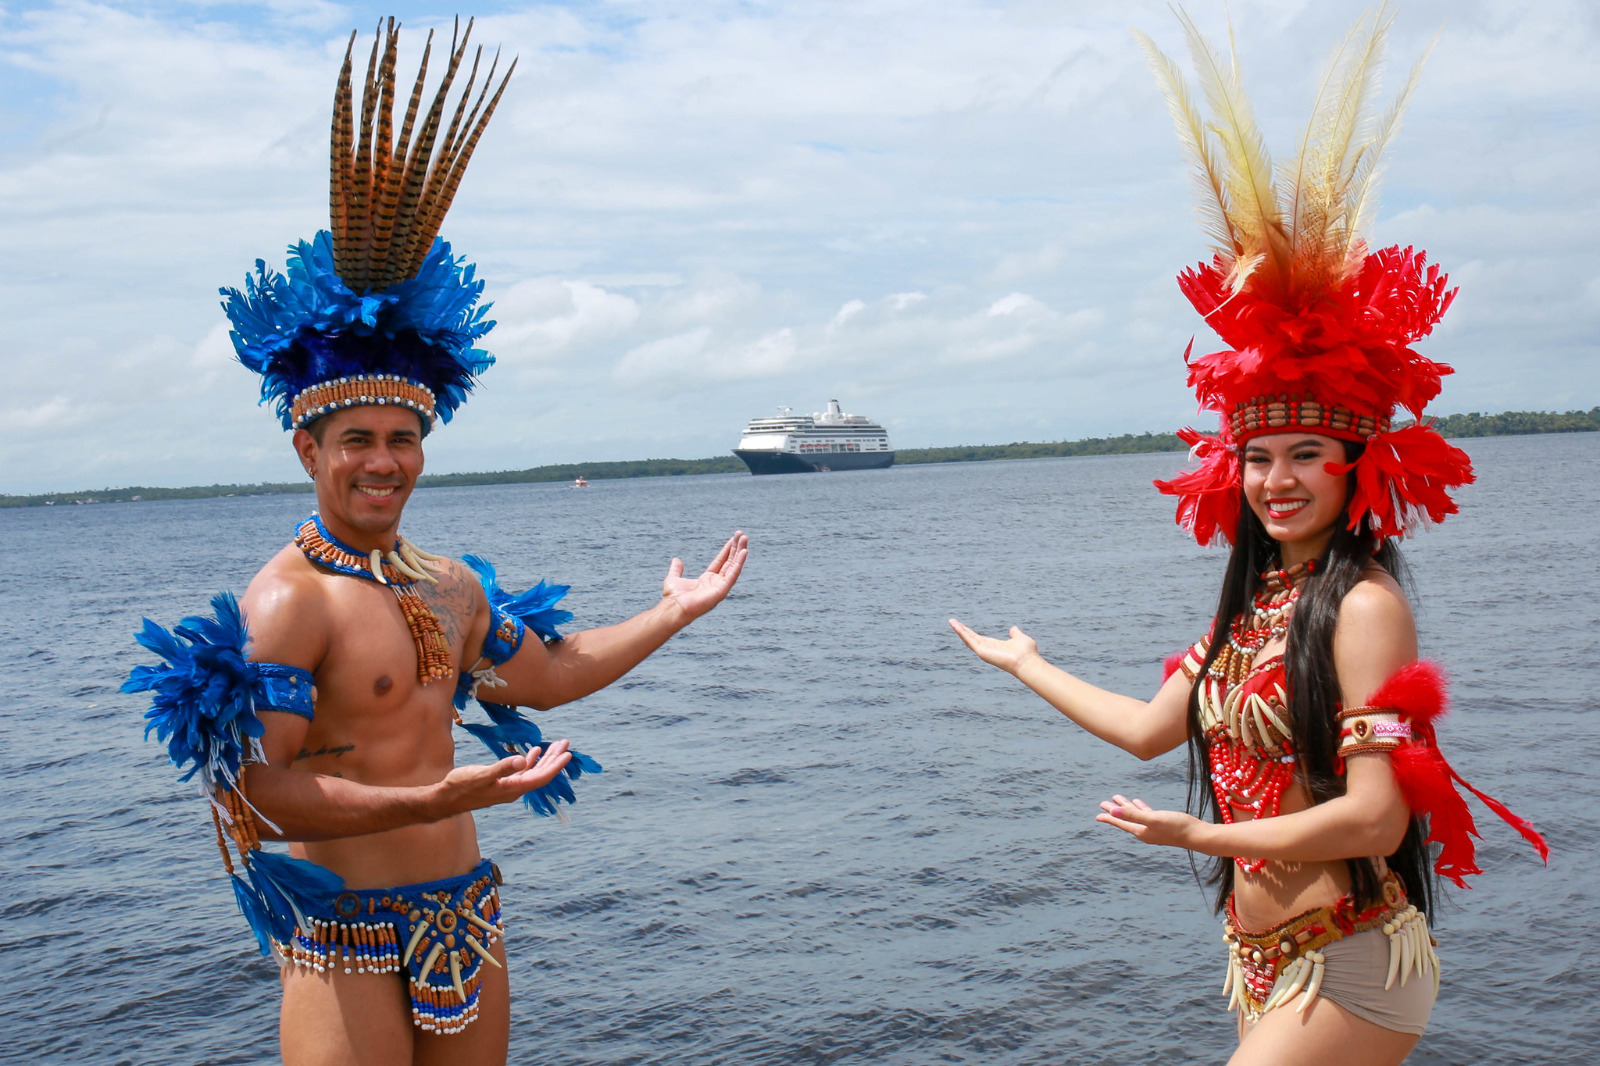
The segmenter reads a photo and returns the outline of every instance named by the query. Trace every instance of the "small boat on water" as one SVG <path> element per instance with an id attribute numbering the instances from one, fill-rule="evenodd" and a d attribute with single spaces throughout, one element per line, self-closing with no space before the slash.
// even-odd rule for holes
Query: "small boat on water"
<path id="1" fill-rule="evenodd" d="M 589 486 L 589 482 L 585 478 L 580 475 L 575 480 L 572 487 L 577 488 L 585 488 Z"/>
<path id="2" fill-rule="evenodd" d="M 751 419 L 733 453 L 749 466 L 751 474 L 767 474 L 888 468 L 896 456 L 883 427 L 863 416 L 842 412 L 838 400 L 830 398 L 826 412 L 796 416 L 788 406 L 779 406 L 779 416 Z"/>

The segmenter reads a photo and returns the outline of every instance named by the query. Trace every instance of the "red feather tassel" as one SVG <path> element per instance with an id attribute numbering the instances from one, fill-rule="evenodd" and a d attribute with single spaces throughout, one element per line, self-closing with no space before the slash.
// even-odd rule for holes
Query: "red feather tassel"
<path id="1" fill-rule="evenodd" d="M 1355 529 L 1364 515 L 1369 515 L 1372 528 L 1379 537 L 1399 536 L 1418 525 L 1424 517 L 1436 523 L 1459 510 L 1447 491 L 1476 480 L 1468 455 L 1450 444 L 1430 427 L 1416 424 L 1398 430 L 1371 435 L 1360 458 L 1353 464 L 1327 463 L 1327 472 L 1340 475 L 1355 470 L 1356 484 L 1348 503 L 1349 527 Z"/>
<path id="2" fill-rule="evenodd" d="M 1154 485 L 1161 493 L 1179 497 L 1176 522 L 1192 533 L 1202 546 L 1224 539 L 1231 543 L 1239 518 L 1239 510 L 1242 504 L 1241 475 L 1237 452 L 1223 437 L 1204 434 L 1190 428 L 1179 430 L 1177 436 L 1191 446 L 1191 457 L 1200 461 L 1198 469 L 1183 472 L 1169 481 L 1155 481 Z"/>
<path id="3" fill-rule="evenodd" d="M 1427 660 L 1416 660 L 1399 669 L 1373 692 L 1367 701 L 1367 705 L 1397 710 L 1411 717 L 1414 730 L 1421 724 L 1426 723 L 1428 739 L 1432 739 L 1434 722 L 1446 713 L 1448 700 L 1448 684 L 1442 669 L 1434 662 Z"/>
<path id="4" fill-rule="evenodd" d="M 1549 846 L 1531 824 L 1497 800 L 1472 786 L 1451 767 L 1437 747 L 1436 723 L 1447 711 L 1447 682 L 1441 669 L 1431 661 L 1419 660 L 1402 667 L 1370 696 L 1366 705 L 1399 712 L 1410 720 L 1413 738 L 1390 753 L 1392 768 L 1405 800 L 1415 814 L 1429 818 L 1429 842 L 1441 845 L 1434 870 L 1466 889 L 1465 877 L 1482 872 L 1476 863 L 1473 837 L 1480 837 L 1470 810 L 1456 787 L 1457 783 L 1482 800 L 1492 811 L 1531 843 L 1544 861 L 1548 862 Z"/>

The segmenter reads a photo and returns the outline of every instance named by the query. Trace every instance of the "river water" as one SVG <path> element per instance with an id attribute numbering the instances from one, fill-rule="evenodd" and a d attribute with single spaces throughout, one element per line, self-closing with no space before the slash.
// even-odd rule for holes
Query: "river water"
<path id="1" fill-rule="evenodd" d="M 1020 623 L 1053 661 L 1103 686 L 1144 695 L 1158 684 L 1161 659 L 1205 628 L 1224 558 L 1188 544 L 1148 481 L 1172 473 L 1181 456 L 1146 455 L 982 463 L 787 477 L 718 476 L 418 491 L 407 513 L 407 535 L 432 551 L 489 555 L 510 588 L 546 577 L 569 584 L 578 626 L 608 623 L 649 605 L 673 554 L 697 568 L 736 526 L 750 532 L 752 556 L 734 596 L 610 690 L 536 718 L 606 764 L 604 776 L 582 780 L 570 827 L 508 807 L 480 814 L 483 847 L 505 871 L 514 1000 L 512 1061 L 614 1064 L 1221 1062 L 1234 1042 L 1222 1002 L 1219 928 L 1181 853 L 1144 847 L 1093 820 L 1097 801 L 1118 790 L 1177 807 L 1185 794 L 1181 752 L 1145 764 L 1089 738 L 1003 674 L 980 665 L 944 626 L 952 614 L 989 633 Z M 142 654 L 130 638 L 143 613 L 169 625 L 220 589 L 242 590 L 254 569 L 288 539 L 309 498 L 267 497 L 0 511 L 9 564 L 0 588 L 0 831 L 5 887 L 0 945 L 11 1020 L 0 1061 L 116 1063 L 267 1063 L 276 1059 L 276 978 L 235 911 L 202 802 L 175 782 L 159 746 L 141 741 L 142 702 L 115 689 Z M 1453 672 L 1456 708 L 1441 737 L 1458 770 L 1540 824 L 1555 851 L 1549 867 L 1480 807 L 1482 878 L 1450 896 L 1437 921 L 1445 990 L 1412 1063 L 1592 1063 L 1600 1060 L 1587 925 L 1600 908 L 1597 662 L 1600 658 L 1600 577 L 1592 559 L 1600 520 L 1600 434 L 1467 440 L 1481 479 L 1459 496 L 1463 514 L 1410 542 L 1424 649 Z M 476 742 L 462 733 L 461 758 L 478 760 Z"/>

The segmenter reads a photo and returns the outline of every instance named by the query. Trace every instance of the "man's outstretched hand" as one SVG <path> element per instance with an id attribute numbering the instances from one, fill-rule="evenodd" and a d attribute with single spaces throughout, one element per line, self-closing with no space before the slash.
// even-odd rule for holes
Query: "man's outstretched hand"
<path id="1" fill-rule="evenodd" d="M 541 751 L 537 747 L 526 755 L 510 756 L 493 764 L 464 766 L 453 769 L 440 784 L 442 817 L 515 801 L 528 792 L 550 783 L 569 761 L 568 740 L 554 741 Z"/>
<path id="2" fill-rule="evenodd" d="M 728 540 L 704 572 L 694 579 L 684 577 L 684 565 L 681 559 L 673 558 L 663 585 L 663 599 L 682 612 L 685 624 L 708 612 L 724 599 L 737 581 L 748 554 L 748 537 L 740 530 Z"/>

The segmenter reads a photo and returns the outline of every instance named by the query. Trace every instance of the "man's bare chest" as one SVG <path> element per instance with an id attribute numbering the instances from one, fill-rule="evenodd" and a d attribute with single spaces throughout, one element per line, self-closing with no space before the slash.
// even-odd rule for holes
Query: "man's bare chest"
<path id="1" fill-rule="evenodd" d="M 390 587 L 341 575 L 330 577 L 327 600 L 329 641 L 325 657 L 315 672 L 320 702 L 331 701 L 342 709 L 377 711 L 424 696 L 448 704 L 460 671 L 471 626 L 472 597 L 461 581 L 453 579 L 411 588 L 434 619 L 448 651 L 449 676 L 424 679 L 418 665 L 424 651 L 419 646 L 417 627 L 408 614 L 415 611 L 417 599 L 405 604 Z"/>

